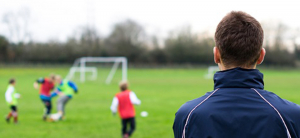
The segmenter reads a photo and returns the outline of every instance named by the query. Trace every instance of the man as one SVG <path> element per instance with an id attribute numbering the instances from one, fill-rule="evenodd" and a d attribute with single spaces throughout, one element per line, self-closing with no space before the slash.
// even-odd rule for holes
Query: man
<path id="1" fill-rule="evenodd" d="M 128 90 L 128 84 L 126 81 L 122 81 L 119 85 L 121 92 L 117 93 L 115 97 L 113 99 L 111 107 L 110 107 L 113 114 L 115 114 L 117 111 L 117 107 L 120 116 L 122 120 L 122 134 L 123 138 L 127 138 L 131 136 L 135 129 L 135 112 L 133 104 L 140 105 L 141 103 L 141 102 L 137 97 L 133 91 Z M 127 130 L 127 125 L 130 124 L 130 128 L 128 132 Z"/>
<path id="2" fill-rule="evenodd" d="M 300 138 L 300 107 L 292 102 L 282 99 L 275 94 L 264 90 L 263 75 L 255 66 L 262 63 L 266 52 L 262 47 L 263 41 L 263 31 L 259 22 L 254 18 L 248 14 L 243 12 L 231 12 L 223 18 L 217 27 L 215 34 L 216 47 L 214 49 L 214 60 L 218 65 L 221 71 L 217 72 L 214 77 L 214 90 L 201 97 L 186 103 L 177 111 L 173 127 L 175 138 L 266 138 Z"/>
<path id="3" fill-rule="evenodd" d="M 21 96 L 17 93 L 16 92 L 15 87 L 16 83 L 15 79 L 10 79 L 9 81 L 9 85 L 5 94 L 5 98 L 7 103 L 9 106 L 11 110 L 11 113 L 10 111 L 6 118 L 7 123 L 11 122 L 10 121 L 10 118 L 13 117 L 14 119 L 14 123 L 17 124 L 18 122 L 17 105 L 17 99 Z"/>
<path id="4" fill-rule="evenodd" d="M 60 76 L 56 76 L 55 78 L 57 83 L 59 84 L 55 92 L 59 97 L 57 101 L 57 108 L 58 112 L 61 116 L 61 118 L 64 117 L 65 113 L 65 107 L 69 100 L 71 100 L 75 92 L 76 94 L 78 93 L 78 89 L 75 83 L 66 79 L 62 80 Z"/>
<path id="5" fill-rule="evenodd" d="M 52 105 L 51 98 L 51 92 L 53 89 L 55 85 L 55 76 L 54 74 L 50 74 L 49 78 L 41 78 L 37 80 L 34 83 L 34 87 L 35 89 L 39 89 L 40 98 L 44 105 L 46 110 L 45 111 L 43 117 L 42 117 L 44 121 L 46 121 L 48 117 L 51 113 Z M 39 87 L 40 84 L 40 89 Z"/>

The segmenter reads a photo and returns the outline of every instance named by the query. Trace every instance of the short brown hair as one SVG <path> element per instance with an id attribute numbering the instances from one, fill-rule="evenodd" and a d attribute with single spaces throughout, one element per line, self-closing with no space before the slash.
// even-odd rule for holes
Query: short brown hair
<path id="1" fill-rule="evenodd" d="M 263 30 L 259 22 L 254 18 L 250 15 L 244 12 L 238 11 L 232 11 L 223 18 L 218 25 L 215 34 L 215 38 L 216 46 L 220 52 L 221 59 L 225 67 L 232 66 L 240 66 L 238 67 L 252 66 L 255 64 L 259 57 L 263 42 Z"/>
<path id="2" fill-rule="evenodd" d="M 9 84 L 12 84 L 16 82 L 17 81 L 13 78 L 12 77 L 9 81 Z"/>
<path id="3" fill-rule="evenodd" d="M 119 85 L 121 91 L 124 91 L 128 89 L 128 82 L 126 81 L 121 81 Z"/>

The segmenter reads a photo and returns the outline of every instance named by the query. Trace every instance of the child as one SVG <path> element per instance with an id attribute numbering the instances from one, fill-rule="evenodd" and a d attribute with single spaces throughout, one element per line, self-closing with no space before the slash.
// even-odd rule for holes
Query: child
<path id="1" fill-rule="evenodd" d="M 141 103 L 141 102 L 137 97 L 133 91 L 128 90 L 128 83 L 125 81 L 124 81 L 119 84 L 121 92 L 117 93 L 113 100 L 111 107 L 111 111 L 112 111 L 114 115 L 117 111 L 117 107 L 122 121 L 122 132 L 123 138 L 127 138 L 132 135 L 133 131 L 134 133 L 136 123 L 135 122 L 135 112 L 133 104 L 140 105 Z M 130 129 L 128 132 L 127 129 L 127 124 L 130 124 Z"/>
<path id="2" fill-rule="evenodd" d="M 11 110 L 11 113 L 10 111 L 6 118 L 7 123 L 11 122 L 10 121 L 10 118 L 13 117 L 14 119 L 14 123 L 17 124 L 18 122 L 17 105 L 17 100 L 20 96 L 20 94 L 16 93 L 15 87 L 16 83 L 16 80 L 12 78 L 12 79 L 9 80 L 9 85 L 5 94 L 6 101 L 9 106 Z"/>
<path id="3" fill-rule="evenodd" d="M 58 84 L 57 88 L 52 96 L 60 95 L 59 96 L 59 98 L 57 100 L 57 106 L 58 114 L 60 114 L 60 119 L 64 118 L 65 112 L 65 107 L 66 105 L 72 98 L 75 93 L 77 94 L 78 92 L 78 88 L 75 83 L 66 79 L 63 80 L 58 74 L 55 78 L 56 79 L 56 83 Z"/>
<path id="4" fill-rule="evenodd" d="M 43 103 L 44 103 L 46 110 L 42 118 L 43 118 L 44 121 L 46 121 L 48 116 L 50 115 L 52 107 L 51 98 L 51 90 L 53 90 L 55 81 L 55 76 L 56 75 L 52 74 L 48 77 L 50 78 L 41 78 L 34 82 L 34 87 L 35 89 L 39 89 L 40 93 L 40 98 Z M 39 84 L 40 84 L 40 88 L 39 88 Z"/>

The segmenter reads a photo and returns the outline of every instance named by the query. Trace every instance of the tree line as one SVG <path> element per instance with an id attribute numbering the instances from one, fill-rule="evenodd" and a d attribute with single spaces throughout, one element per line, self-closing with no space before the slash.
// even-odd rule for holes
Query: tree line
<path id="1" fill-rule="evenodd" d="M 214 65 L 213 58 L 213 48 L 215 45 L 213 37 L 206 34 L 199 34 L 193 33 L 189 27 L 187 27 L 174 31 L 165 39 L 161 41 L 155 36 L 148 36 L 142 26 L 133 20 L 126 20 L 115 24 L 110 34 L 103 38 L 96 30 L 89 27 L 85 27 L 79 28 L 79 34 L 68 38 L 66 42 L 50 41 L 41 43 L 32 41 L 13 43 L 3 36 L 0 36 L 0 62 L 5 63 L 73 63 L 75 59 L 86 56 L 98 56 L 102 57 L 119 56 L 123 56 L 127 57 L 130 64 L 151 65 L 178 65 L 182 64 L 201 65 L 205 66 L 210 65 Z M 267 49 L 267 54 L 263 65 L 272 66 L 299 66 L 300 56 L 300 47 L 298 43 L 293 43 L 294 50 L 290 51 L 287 49 L 283 39 L 283 30 L 280 26 L 274 29 L 278 33 L 275 33 L 275 41 L 271 42 L 267 39 L 263 46 Z"/>

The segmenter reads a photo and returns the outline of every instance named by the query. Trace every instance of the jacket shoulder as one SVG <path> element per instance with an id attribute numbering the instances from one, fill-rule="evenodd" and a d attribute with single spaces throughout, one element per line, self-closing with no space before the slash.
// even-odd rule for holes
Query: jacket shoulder
<path id="1" fill-rule="evenodd" d="M 185 124 L 187 117 L 191 110 L 194 108 L 206 98 L 211 92 L 208 92 L 203 96 L 193 100 L 189 101 L 182 105 L 176 113 L 175 116 L 175 118 L 173 126 L 173 130 L 175 138 L 180 138 L 182 135 L 183 128 Z"/>
<path id="2" fill-rule="evenodd" d="M 209 92 L 204 95 L 200 97 L 189 101 L 182 105 L 177 112 L 176 115 L 177 117 L 177 114 L 185 114 L 189 113 L 192 109 L 200 103 L 213 92 Z"/>
<path id="3" fill-rule="evenodd" d="M 299 105 L 285 99 L 283 99 L 277 95 L 272 92 L 271 92 L 264 90 L 262 94 L 266 97 L 266 99 L 270 101 L 271 105 L 272 104 L 281 111 L 285 113 L 293 113 L 300 114 L 300 107 Z"/>
<path id="4" fill-rule="evenodd" d="M 300 111 L 300 106 L 294 103 L 287 100 L 281 98 L 277 95 L 271 92 L 267 91 L 263 91 L 263 93 L 267 100 L 277 109 L 284 119 L 289 130 L 293 138 L 294 137 L 300 137 L 300 117 L 299 119 Z"/>

